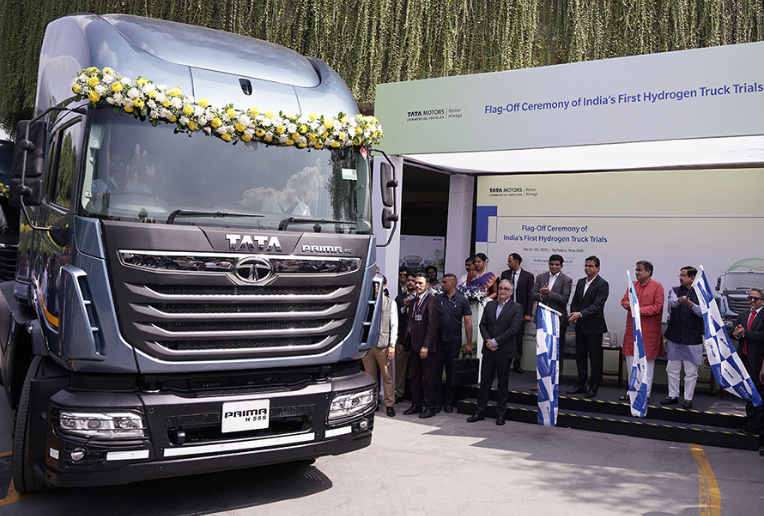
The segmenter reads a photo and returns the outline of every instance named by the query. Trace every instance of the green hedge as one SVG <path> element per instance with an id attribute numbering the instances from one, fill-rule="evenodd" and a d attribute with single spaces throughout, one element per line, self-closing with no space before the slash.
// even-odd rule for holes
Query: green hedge
<path id="1" fill-rule="evenodd" d="M 65 0 L 1 0 L 0 5 L 0 125 L 11 132 L 17 120 L 30 116 L 34 102 L 39 51 L 46 23 L 61 16 L 75 12 L 126 13 L 206 26 L 267 40 L 326 61 L 345 79 L 359 104 L 368 111 L 374 101 L 375 85 L 380 83 L 539 66 L 569 62 L 764 40 L 764 2 L 760 0 L 289 0 L 113 0 L 89 1 Z"/>

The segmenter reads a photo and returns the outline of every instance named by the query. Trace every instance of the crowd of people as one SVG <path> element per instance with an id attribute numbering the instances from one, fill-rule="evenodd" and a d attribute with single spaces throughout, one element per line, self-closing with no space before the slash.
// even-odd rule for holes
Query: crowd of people
<path id="1" fill-rule="evenodd" d="M 472 307 L 462 291 L 477 289 L 488 300 L 478 325 L 482 339 L 481 382 L 476 411 L 467 422 L 482 421 L 494 379 L 498 376 L 497 426 L 505 423 L 510 371 L 522 375 L 523 327 L 534 318 L 534 307 L 541 302 L 559 312 L 560 335 L 564 336 L 570 324 L 575 327 L 575 360 L 578 372 L 573 387 L 565 392 L 595 399 L 601 379 L 603 335 L 608 331 L 604 311 L 609 294 L 609 283 L 600 276 L 600 259 L 595 256 L 586 257 L 583 276 L 573 288 L 573 279 L 563 272 L 564 258 L 556 253 L 548 258 L 548 270 L 536 276 L 522 268 L 523 257 L 516 253 L 509 254 L 506 269 L 498 276 L 488 270 L 489 259 L 483 252 L 465 259 L 465 273 L 459 278 L 449 272 L 438 282 L 436 267 L 428 267 L 424 272 L 399 269 L 397 293 L 383 296 L 383 316 L 378 345 L 364 360 L 365 371 L 376 378 L 379 370 L 383 381 L 384 401 L 388 417 L 395 417 L 395 404 L 403 401 L 406 376 L 410 378 L 411 405 L 403 413 L 429 419 L 441 410 L 453 412 L 455 386 L 454 363 L 462 348 L 462 331 L 466 337 L 465 353 L 472 353 Z M 666 298 L 663 286 L 653 278 L 654 266 L 648 260 L 636 262 L 634 288 L 639 304 L 643 341 L 647 358 L 647 396 L 650 396 L 656 359 L 663 355 L 667 358 L 668 396 L 661 400 L 662 405 L 680 404 L 680 374 L 684 368 L 684 386 L 681 407 L 691 409 L 699 367 L 703 361 L 704 322 L 692 284 L 698 271 L 690 266 L 680 268 L 677 286 L 671 287 Z M 764 292 L 754 287 L 747 296 L 752 311 L 740 314 L 733 330 L 733 337 L 739 340 L 738 352 L 758 392 L 764 397 Z M 628 288 L 620 303 L 626 311 L 626 330 L 623 340 L 623 352 L 629 371 L 634 360 L 632 317 Z M 747 422 L 740 432 L 755 435 L 764 433 L 764 407 L 755 407 L 749 402 L 746 408 Z M 661 330 L 665 303 L 668 311 L 667 329 Z M 560 352 L 558 369 L 562 371 L 564 357 Z M 627 393 L 620 400 L 629 400 Z"/>

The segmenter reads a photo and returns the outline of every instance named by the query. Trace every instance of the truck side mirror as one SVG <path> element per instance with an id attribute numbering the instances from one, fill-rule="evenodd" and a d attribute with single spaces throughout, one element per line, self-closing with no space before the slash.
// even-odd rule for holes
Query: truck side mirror
<path id="1" fill-rule="evenodd" d="M 388 229 L 392 228 L 394 222 L 398 221 L 399 217 L 389 208 L 385 206 L 382 213 L 382 225 L 384 229 Z"/>
<path id="2" fill-rule="evenodd" d="M 395 200 L 395 189 L 398 185 L 398 181 L 393 178 L 393 169 L 390 163 L 384 162 L 380 164 L 380 188 L 383 205 L 387 207 L 393 207 Z"/>
<path id="3" fill-rule="evenodd" d="M 22 177 L 22 171 L 26 178 L 35 178 L 41 176 L 43 171 L 44 159 L 45 143 L 47 136 L 47 124 L 41 120 L 34 123 L 27 121 L 20 121 L 17 126 L 17 141 L 14 152 L 12 175 L 18 178 Z"/>
<path id="4" fill-rule="evenodd" d="M 39 206 L 42 202 L 44 192 L 42 179 L 38 178 L 27 178 L 22 185 L 21 178 L 13 177 L 10 182 L 9 195 L 9 204 L 12 206 L 21 206 L 22 197 L 26 206 Z"/>

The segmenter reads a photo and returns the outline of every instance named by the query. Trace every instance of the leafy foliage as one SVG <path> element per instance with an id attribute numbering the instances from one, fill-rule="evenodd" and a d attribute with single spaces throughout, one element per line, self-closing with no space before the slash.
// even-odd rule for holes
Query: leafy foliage
<path id="1" fill-rule="evenodd" d="M 77 12 L 126 13 L 204 26 L 267 40 L 324 60 L 344 78 L 361 107 L 370 110 L 378 83 L 497 71 L 579 61 L 764 40 L 764 3 L 760 0 L 216 0 L 40 0 L 3 0 L 0 4 L 0 125 L 12 132 L 17 120 L 31 116 L 36 88 L 38 56 L 46 24 L 59 17 Z"/>

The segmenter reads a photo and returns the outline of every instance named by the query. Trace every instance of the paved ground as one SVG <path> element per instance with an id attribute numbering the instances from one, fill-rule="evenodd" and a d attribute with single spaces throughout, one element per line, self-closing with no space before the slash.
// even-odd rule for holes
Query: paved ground
<path id="1" fill-rule="evenodd" d="M 135 516 L 209 514 L 252 515 L 331 515 L 384 514 L 484 515 L 496 511 L 538 515 L 684 515 L 707 514 L 742 515 L 760 514 L 764 503 L 764 459 L 756 453 L 710 447 L 693 450 L 687 445 L 560 428 L 550 429 L 512 421 L 499 428 L 490 420 L 468 425 L 464 416 L 453 413 L 425 420 L 399 415 L 392 419 L 378 415 L 372 446 L 353 454 L 319 459 L 313 466 L 285 465 L 108 488 L 63 490 L 19 498 L 12 493 L 3 500 L 10 472 L 10 456 L 0 456 L 0 516 L 99 514 Z M 0 410 L 0 452 L 10 451 L 10 413 L 5 405 Z M 722 512 L 703 512 L 720 502 Z"/>

